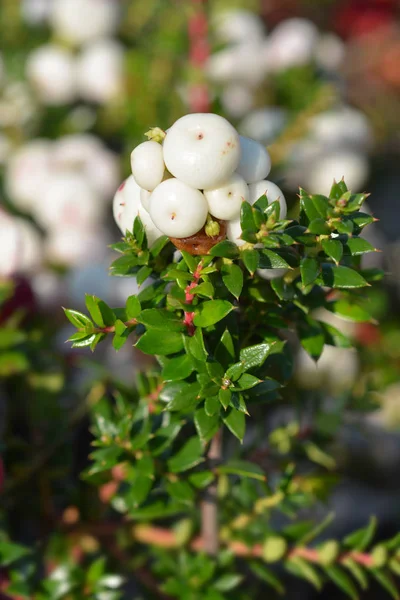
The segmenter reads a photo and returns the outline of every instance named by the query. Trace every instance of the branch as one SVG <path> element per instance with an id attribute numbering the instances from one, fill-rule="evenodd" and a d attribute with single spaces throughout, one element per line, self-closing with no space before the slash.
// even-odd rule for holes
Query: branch
<path id="1" fill-rule="evenodd" d="M 203 545 L 206 552 L 212 555 L 217 555 L 219 547 L 219 530 L 218 517 L 217 494 L 217 484 L 215 481 L 206 489 L 204 498 L 201 503 L 201 525 Z M 213 463 L 221 459 L 222 447 L 222 430 L 219 430 L 212 440 L 210 446 L 207 456 L 210 468 L 214 467 Z"/>

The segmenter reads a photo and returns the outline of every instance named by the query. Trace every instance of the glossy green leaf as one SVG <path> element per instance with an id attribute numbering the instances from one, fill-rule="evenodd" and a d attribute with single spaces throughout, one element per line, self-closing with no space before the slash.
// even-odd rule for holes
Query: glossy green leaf
<path id="1" fill-rule="evenodd" d="M 261 383 L 260 379 L 254 376 L 247 373 L 244 373 L 237 381 L 235 384 L 235 387 L 240 389 L 241 390 L 248 390 L 256 386 Z"/>
<path id="2" fill-rule="evenodd" d="M 200 389 L 200 385 L 196 382 L 192 383 L 185 383 L 176 394 L 172 397 L 167 406 L 168 411 L 183 411 L 190 412 L 198 403 L 200 399 L 199 395 Z"/>
<path id="3" fill-rule="evenodd" d="M 277 268 L 281 269 L 290 268 L 290 266 L 283 257 L 276 253 L 271 250 L 264 249 L 259 252 L 259 268 L 266 269 L 273 269 Z"/>
<path id="4" fill-rule="evenodd" d="M 163 366 L 162 375 L 164 381 L 175 381 L 187 378 L 192 372 L 194 368 L 193 363 L 189 355 L 185 354 L 167 360 Z"/>
<path id="5" fill-rule="evenodd" d="M 72 309 L 68 309 L 64 308 L 64 312 L 69 321 L 77 328 L 84 328 L 90 331 L 93 327 L 92 321 L 84 314 Z"/>
<path id="6" fill-rule="evenodd" d="M 221 388 L 219 391 L 218 397 L 221 404 L 225 410 L 229 407 L 231 400 L 232 396 L 232 392 L 229 388 L 225 389 Z"/>
<path id="7" fill-rule="evenodd" d="M 168 355 L 180 352 L 184 348 L 183 336 L 181 333 L 174 331 L 164 331 L 157 329 L 150 329 L 143 334 L 135 345 L 135 347 L 145 353 L 155 355 Z"/>
<path id="8" fill-rule="evenodd" d="M 216 257 L 235 258 L 239 255 L 239 251 L 237 245 L 227 240 L 225 240 L 212 247 L 209 253 L 212 256 Z"/>
<path id="9" fill-rule="evenodd" d="M 321 241 L 322 247 L 327 256 L 333 259 L 335 263 L 339 263 L 343 255 L 343 246 L 341 242 L 337 239 L 333 239 L 325 239 Z"/>
<path id="10" fill-rule="evenodd" d="M 302 282 L 303 287 L 306 287 L 314 283 L 318 276 L 320 272 L 320 268 L 319 264 L 317 260 L 313 258 L 305 258 L 301 260 L 300 267 L 300 271 Z"/>
<path id="11" fill-rule="evenodd" d="M 345 245 L 345 251 L 349 253 L 353 256 L 357 256 L 376 251 L 376 249 L 366 239 L 358 237 L 354 237 L 348 239 Z"/>
<path id="12" fill-rule="evenodd" d="M 215 413 L 214 415 L 210 416 L 206 413 L 205 408 L 200 408 L 195 411 L 194 420 L 195 426 L 200 439 L 203 444 L 211 440 L 212 438 L 217 432 L 219 428 L 220 424 L 219 414 Z"/>
<path id="13" fill-rule="evenodd" d="M 244 413 L 233 408 L 229 408 L 227 414 L 223 415 L 223 420 L 225 424 L 232 433 L 238 438 L 240 442 L 243 442 L 245 431 L 245 417 Z"/>
<path id="14" fill-rule="evenodd" d="M 231 264 L 224 264 L 221 269 L 222 279 L 226 287 L 231 294 L 237 299 L 239 298 L 242 291 L 243 285 L 243 273 L 240 267 L 233 263 Z"/>
<path id="15" fill-rule="evenodd" d="M 168 468 L 173 473 L 179 473 L 190 469 L 204 461 L 203 452 L 203 446 L 198 436 L 197 435 L 188 439 L 176 454 L 168 460 Z"/>
<path id="16" fill-rule="evenodd" d="M 149 329 L 156 329 L 162 331 L 174 332 L 183 330 L 184 328 L 183 320 L 175 315 L 175 314 L 165 309 L 159 309 L 155 308 L 153 309 L 146 309 L 142 311 L 138 317 L 138 321 L 143 324 Z"/>
<path id="17" fill-rule="evenodd" d="M 353 600 L 358 600 L 359 597 L 358 592 L 353 582 L 344 570 L 344 569 L 336 565 L 332 565 L 334 566 L 325 567 L 324 570 L 328 577 L 346 594 Z"/>
<path id="18" fill-rule="evenodd" d="M 236 574 L 232 573 L 227 573 L 218 578 L 213 584 L 215 589 L 222 592 L 228 592 L 236 588 L 241 583 L 243 579 L 243 575 Z"/>
<path id="19" fill-rule="evenodd" d="M 218 467 L 218 472 L 228 474 L 237 475 L 241 477 L 246 477 L 257 480 L 262 481 L 266 481 L 266 476 L 263 470 L 259 466 L 254 463 L 248 461 L 242 460 L 231 460 L 226 463 Z"/>
<path id="20" fill-rule="evenodd" d="M 240 360 L 242 361 L 244 369 L 247 371 L 253 368 L 262 366 L 274 347 L 274 342 L 272 343 L 263 343 L 248 347 L 244 348 L 240 351 Z"/>
<path id="21" fill-rule="evenodd" d="M 359 272 L 344 266 L 339 266 L 323 265 L 322 278 L 324 285 L 335 288 L 352 289 L 364 287 L 369 285 Z"/>
<path id="22" fill-rule="evenodd" d="M 207 327 L 215 324 L 220 321 L 232 311 L 234 307 L 231 303 L 225 300 L 211 300 L 209 301 L 205 301 L 196 307 L 195 311 L 194 324 L 199 327 Z"/>
<path id="23" fill-rule="evenodd" d="M 136 295 L 132 295 L 130 296 L 129 296 L 126 302 L 126 312 L 128 319 L 132 319 L 138 317 L 141 311 L 141 304 L 137 296 Z"/>
<path id="24" fill-rule="evenodd" d="M 259 265 L 259 254 L 257 250 L 252 249 L 248 249 L 241 252 L 241 258 L 247 270 L 253 275 L 258 267 Z"/>

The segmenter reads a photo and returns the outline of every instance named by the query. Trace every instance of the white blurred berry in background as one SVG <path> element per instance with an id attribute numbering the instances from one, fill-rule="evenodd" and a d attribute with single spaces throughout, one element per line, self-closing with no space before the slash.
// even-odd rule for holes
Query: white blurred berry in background
<path id="1" fill-rule="evenodd" d="M 46 22 L 50 14 L 52 5 L 55 0 L 22 0 L 21 7 L 22 18 L 30 25 L 40 25 Z"/>
<path id="2" fill-rule="evenodd" d="M 275 27 L 268 37 L 266 42 L 264 59 L 267 70 L 273 72 L 308 63 L 313 59 L 314 53 L 317 46 L 319 35 L 317 27 L 310 21 L 306 19 L 296 18 L 292 18 L 283 21 Z"/>
<path id="3" fill-rule="evenodd" d="M 119 0 L 53 0 L 52 9 L 49 20 L 55 35 L 59 38 L 73 44 L 79 45 L 95 39 L 112 35 L 116 30 L 119 21 L 120 11 Z"/>
<path id="4" fill-rule="evenodd" d="M 25 220 L 14 216 L 0 209 L 0 276 L 10 276 L 16 274 L 27 274 L 31 275 L 41 267 L 43 256 L 42 246 L 39 233 L 32 224 Z"/>
<path id="5" fill-rule="evenodd" d="M 85 101 L 101 104 L 106 104 L 118 98 L 123 93 L 124 85 L 124 49 L 122 45 L 113 39 L 101 39 L 85 46 L 77 60 L 77 81 L 80 95 Z"/>
<path id="6" fill-rule="evenodd" d="M 76 72 L 74 57 L 68 50 L 54 44 L 47 44 L 39 47 L 31 52 L 26 63 L 26 75 L 41 102 L 50 105 L 61 105 L 70 103 L 77 97 Z"/>

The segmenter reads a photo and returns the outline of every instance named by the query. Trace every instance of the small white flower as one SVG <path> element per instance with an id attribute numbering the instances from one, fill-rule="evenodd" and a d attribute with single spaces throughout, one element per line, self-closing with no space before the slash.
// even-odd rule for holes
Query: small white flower
<path id="1" fill-rule="evenodd" d="M 102 104 L 108 103 L 119 97 L 123 93 L 124 79 L 124 51 L 122 45 L 111 39 L 96 41 L 83 49 L 82 53 L 78 60 L 77 67 L 77 82 L 80 94 L 86 101 Z"/>
<path id="2" fill-rule="evenodd" d="M 120 7 L 118 0 L 54 0 L 51 14 L 49 20 L 55 34 L 59 37 L 77 45 L 99 38 L 107 36 L 114 33 L 118 24 Z"/>
<path id="3" fill-rule="evenodd" d="M 205 224 L 208 212 L 208 207 L 206 198 L 200 191 L 193 188 L 178 179 L 168 179 L 160 184 L 152 193 L 150 199 L 150 214 L 151 218 L 157 227 L 166 235 L 171 237 L 182 238 L 191 236 L 198 232 Z"/>
<path id="4" fill-rule="evenodd" d="M 210 189 L 223 183 L 231 176 L 238 166 L 240 158 L 240 148 L 239 137 L 233 126 L 224 118 L 214 114 L 200 114 L 188 114 L 174 123 L 168 131 L 164 143 L 164 160 L 168 170 L 177 178 L 191 187 L 199 189 Z"/>
<path id="5" fill-rule="evenodd" d="M 204 190 L 204 194 L 207 200 L 210 214 L 217 218 L 225 220 L 231 220 L 237 218 L 240 214 L 241 206 L 243 201 L 247 201 L 249 197 L 249 190 L 245 180 L 239 175 L 235 173 L 231 177 L 225 184 L 217 188 L 209 190 Z"/>
<path id="6" fill-rule="evenodd" d="M 271 170 L 271 160 L 269 154 L 264 146 L 252 139 L 240 135 L 241 158 L 236 172 L 243 177 L 246 182 L 250 184 L 257 182 L 266 178 Z"/>
<path id="7" fill-rule="evenodd" d="M 158 143 L 154 141 L 146 141 L 137 146 L 131 153 L 131 166 L 133 175 L 138 185 L 143 189 L 151 191 L 155 189 L 161 182 L 163 178 L 165 169 L 162 146 Z"/>
<path id="8" fill-rule="evenodd" d="M 44 104 L 53 105 L 61 105 L 66 104 L 74 100 L 77 92 L 76 79 L 76 72 L 74 58 L 70 52 L 63 48 L 53 44 L 48 44 L 35 49 L 29 56 L 26 65 L 26 71 L 27 77 L 34 88 L 39 98 Z"/>

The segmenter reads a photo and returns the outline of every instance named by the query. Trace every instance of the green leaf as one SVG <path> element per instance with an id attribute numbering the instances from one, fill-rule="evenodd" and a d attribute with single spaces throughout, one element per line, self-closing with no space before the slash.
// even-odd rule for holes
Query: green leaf
<path id="1" fill-rule="evenodd" d="M 331 230 L 329 226 L 323 218 L 318 218 L 313 220 L 309 223 L 309 225 L 307 231 L 310 233 L 319 235 L 323 235 L 330 234 Z"/>
<path id="2" fill-rule="evenodd" d="M 332 566 L 324 567 L 324 570 L 328 577 L 346 594 L 353 600 L 358 600 L 359 596 L 356 588 L 353 582 L 344 570 L 338 566 L 334 565 Z"/>
<path id="3" fill-rule="evenodd" d="M 235 388 L 238 388 L 242 390 L 248 390 L 256 386 L 261 383 L 260 379 L 254 376 L 247 373 L 244 373 L 238 380 L 235 385 Z"/>
<path id="4" fill-rule="evenodd" d="M 184 411 L 191 412 L 198 403 L 200 399 L 199 393 L 200 391 L 200 387 L 199 383 L 195 382 L 190 384 L 185 382 L 185 384 L 172 398 L 169 402 L 167 406 L 167 410 L 172 411 Z"/>
<path id="5" fill-rule="evenodd" d="M 322 466 L 329 470 L 335 469 L 337 465 L 335 459 L 324 451 L 316 444 L 309 440 L 304 443 L 304 449 L 305 453 L 309 459 L 313 462 Z"/>
<path id="6" fill-rule="evenodd" d="M 205 404 L 204 406 L 206 414 L 210 417 L 220 412 L 220 402 L 218 396 L 208 396 L 205 400 Z M 226 405 L 229 405 L 229 401 L 228 404 Z"/>
<path id="7" fill-rule="evenodd" d="M 345 250 L 349 252 L 353 256 L 362 255 L 366 253 L 375 252 L 376 250 L 368 241 L 362 238 L 356 237 L 348 238 L 345 246 Z"/>
<path id="8" fill-rule="evenodd" d="M 170 359 L 166 361 L 163 367 L 162 374 L 164 381 L 175 381 L 188 378 L 187 377 L 191 374 L 194 369 L 192 361 L 189 355 L 185 354 Z"/>
<path id="9" fill-rule="evenodd" d="M 232 396 L 232 393 L 230 389 L 225 389 L 221 388 L 219 391 L 218 395 L 219 401 L 225 410 L 227 409 L 230 404 Z"/>
<path id="10" fill-rule="evenodd" d="M 166 484 L 166 488 L 167 492 L 173 499 L 177 501 L 188 505 L 192 505 L 195 497 L 194 491 L 188 482 L 179 480 L 174 482 L 168 481 Z"/>
<path id="11" fill-rule="evenodd" d="M 369 285 L 360 273 L 350 268 L 342 266 L 323 265 L 322 278 L 324 285 L 335 288 L 354 289 L 364 287 Z"/>
<path id="12" fill-rule="evenodd" d="M 72 309 L 63 308 L 65 314 L 68 319 L 75 327 L 80 328 L 85 328 L 88 332 L 93 329 L 93 325 L 91 320 L 84 314 Z"/>
<path id="13" fill-rule="evenodd" d="M 313 284 L 319 275 L 320 271 L 320 267 L 316 259 L 312 258 L 305 258 L 301 260 L 300 266 L 300 270 L 303 288 Z"/>
<path id="14" fill-rule="evenodd" d="M 136 280 L 139 287 L 142 285 L 151 274 L 153 270 L 149 267 L 145 265 L 140 268 L 136 275 Z"/>
<path id="15" fill-rule="evenodd" d="M 180 352 L 184 348 L 183 336 L 182 334 L 174 331 L 162 331 L 158 329 L 152 329 L 145 332 L 134 346 L 146 354 L 157 355 L 168 355 Z"/>
<path id="16" fill-rule="evenodd" d="M 325 239 L 321 241 L 322 247 L 327 256 L 333 259 L 336 264 L 340 263 L 343 253 L 343 245 L 339 240 L 335 239 Z"/>
<path id="17" fill-rule="evenodd" d="M 329 204 L 327 199 L 325 204 L 319 200 L 322 197 L 318 196 L 311 197 L 304 193 L 304 190 L 301 190 L 300 197 L 300 209 L 304 212 L 307 217 L 309 222 L 313 221 L 317 219 L 326 219 L 328 211 Z"/>
<path id="18" fill-rule="evenodd" d="M 141 312 L 138 318 L 138 321 L 143 324 L 149 329 L 156 329 L 162 331 L 166 331 L 170 332 L 183 330 L 184 326 L 183 321 L 173 313 L 165 309 L 160 309 L 154 308 L 152 309 L 146 309 Z"/>
<path id="19" fill-rule="evenodd" d="M 204 461 L 203 452 L 203 446 L 198 436 L 197 435 L 186 441 L 186 442 L 174 456 L 168 460 L 168 468 L 173 473 L 179 473 L 190 469 Z"/>
<path id="20" fill-rule="evenodd" d="M 370 571 L 373 576 L 387 592 L 391 595 L 394 600 L 399 600 L 400 596 L 395 583 L 389 573 L 388 573 L 383 570 L 371 569 Z"/>
<path id="21" fill-rule="evenodd" d="M 197 295 L 204 296 L 209 298 L 213 298 L 215 291 L 213 286 L 210 282 L 206 281 L 201 283 L 195 287 L 191 289 L 190 293 L 194 295 Z"/>
<path id="22" fill-rule="evenodd" d="M 257 465 L 251 462 L 242 460 L 231 460 L 226 463 L 218 467 L 218 472 L 220 473 L 237 475 L 241 477 L 246 477 L 262 481 L 266 481 L 266 476 L 263 470 Z"/>
<path id="23" fill-rule="evenodd" d="M 335 224 L 337 232 L 341 234 L 352 235 L 352 234 L 354 230 L 354 224 L 352 220 L 348 219 L 344 219 L 340 221 L 336 221 Z"/>
<path id="24" fill-rule="evenodd" d="M 214 473 L 211 471 L 200 471 L 202 472 L 197 472 L 189 475 L 188 479 L 193 486 L 199 489 L 203 489 L 207 487 L 214 481 L 215 477 Z"/>
<path id="25" fill-rule="evenodd" d="M 302 346 L 313 359 L 318 360 L 323 350 L 325 342 L 325 336 L 321 325 L 316 321 L 310 317 L 306 316 L 303 321 L 300 322 L 298 328 L 298 332 Z"/>
<path id="26" fill-rule="evenodd" d="M 347 300 L 345 299 L 340 299 L 327 305 L 326 308 L 335 314 L 337 314 L 346 319 L 356 322 L 367 322 L 373 320 L 370 314 L 366 308 L 355 303 L 356 299 L 351 299 L 351 298 Z"/>
<path id="27" fill-rule="evenodd" d="M 368 579 L 365 573 L 360 565 L 350 557 L 346 557 L 342 562 L 342 563 L 350 572 L 359 584 L 362 589 L 365 590 L 368 588 Z"/>
<path id="28" fill-rule="evenodd" d="M 225 330 L 217 346 L 214 354 L 217 361 L 226 369 L 235 359 L 235 352 L 234 343 L 231 335 L 228 329 Z"/>
<path id="29" fill-rule="evenodd" d="M 231 312 L 234 308 L 232 304 L 225 300 L 211 300 L 209 301 L 205 301 L 196 307 L 195 310 L 196 314 L 194 318 L 194 324 L 198 327 L 207 327 L 215 324 L 220 321 Z"/>
<path id="30" fill-rule="evenodd" d="M 259 268 L 266 269 L 273 269 L 277 268 L 282 269 L 282 268 L 287 269 L 291 266 L 277 253 L 267 249 L 263 249 L 259 255 Z"/>
<path id="31" fill-rule="evenodd" d="M 145 229 L 143 224 L 139 216 L 136 216 L 134 220 L 133 229 L 133 234 L 138 243 L 139 246 L 142 247 L 145 236 Z"/>
<path id="32" fill-rule="evenodd" d="M 369 522 L 367 526 L 356 531 L 349 535 L 344 538 L 343 543 L 345 546 L 361 552 L 365 550 L 372 541 L 376 531 L 377 525 L 377 521 L 376 517 L 371 517 Z"/>
<path id="33" fill-rule="evenodd" d="M 351 222 L 360 230 L 367 226 L 368 225 L 374 222 L 374 218 L 370 215 L 366 213 L 359 212 L 352 215 L 351 216 Z"/>
<path id="34" fill-rule="evenodd" d="M 138 317 L 141 311 L 141 304 L 137 296 L 136 295 L 132 295 L 127 299 L 126 306 L 126 313 L 127 317 L 129 320 Z"/>
<path id="35" fill-rule="evenodd" d="M 198 259 L 187 252 L 185 251 L 181 251 L 182 257 L 186 264 L 192 274 L 196 271 L 199 263 Z"/>
<path id="36" fill-rule="evenodd" d="M 297 556 L 293 556 L 287 561 L 285 563 L 286 568 L 294 574 L 306 580 L 318 590 L 322 590 L 322 580 L 316 568 L 309 563 L 305 560 Z"/>
<path id="37" fill-rule="evenodd" d="M 231 381 L 237 381 L 244 371 L 244 365 L 242 361 L 240 362 L 235 363 L 228 368 L 225 374 L 225 378 Z"/>
<path id="38" fill-rule="evenodd" d="M 285 592 L 285 588 L 275 574 L 269 569 L 266 566 L 255 561 L 251 561 L 249 564 L 250 569 L 256 576 L 258 578 L 264 581 L 270 585 L 279 595 L 283 595 Z"/>
<path id="39" fill-rule="evenodd" d="M 238 248 L 235 243 L 225 240 L 212 247 L 208 254 L 215 257 L 236 258 L 239 254 Z"/>
<path id="40" fill-rule="evenodd" d="M 115 315 L 109 306 L 105 302 L 93 295 L 88 295 L 87 293 L 85 300 L 86 306 L 91 316 L 96 324 L 101 327 L 110 326 L 114 325 L 115 319 Z"/>
<path id="41" fill-rule="evenodd" d="M 252 249 L 248 249 L 241 252 L 241 258 L 247 270 L 253 275 L 258 267 L 259 263 L 259 254 L 256 250 Z"/>
<path id="42" fill-rule="evenodd" d="M 243 364 L 244 370 L 248 371 L 255 367 L 259 367 L 263 365 L 265 361 L 273 349 L 275 342 L 271 343 L 263 343 L 248 347 L 244 348 L 240 351 L 240 359 Z"/>
<path id="43" fill-rule="evenodd" d="M 338 183 L 335 180 L 330 191 L 329 197 L 335 200 L 339 200 L 343 194 L 343 193 L 347 192 L 347 187 L 343 180 L 339 182 Z"/>
<path id="44" fill-rule="evenodd" d="M 94 343 L 97 336 L 94 333 L 78 332 L 69 337 L 68 341 L 73 342 L 72 345 L 73 348 L 78 348 L 90 346 Z"/>
<path id="45" fill-rule="evenodd" d="M 244 413 L 235 409 L 230 408 L 228 413 L 223 418 L 224 423 L 229 429 L 239 440 L 242 444 L 244 438 L 245 430 L 245 417 Z"/>
<path id="46" fill-rule="evenodd" d="M 21 545 L 5 541 L 0 541 L 0 564 L 4 567 L 9 565 L 30 554 L 31 554 L 31 550 Z"/>
<path id="47" fill-rule="evenodd" d="M 225 574 L 220 577 L 215 581 L 213 585 L 216 590 L 223 592 L 227 592 L 234 589 L 241 583 L 243 579 L 242 575 L 230 573 L 231 574 Z"/>
<path id="48" fill-rule="evenodd" d="M 219 414 L 215 414 L 211 416 L 208 416 L 204 408 L 200 408 L 195 411 L 194 420 L 195 426 L 200 439 L 203 444 L 211 440 L 212 438 L 217 432 L 219 428 L 220 424 Z"/>
<path id="49" fill-rule="evenodd" d="M 224 264 L 221 269 L 222 278 L 225 285 L 229 292 L 237 299 L 239 298 L 242 291 L 243 285 L 243 273 L 240 267 L 233 263 L 231 264 Z"/>
<path id="50" fill-rule="evenodd" d="M 186 351 L 194 357 L 197 361 L 205 362 L 207 358 L 207 352 L 205 348 L 203 336 L 201 328 L 197 328 L 193 337 L 185 336 L 184 340 Z"/>
<path id="51" fill-rule="evenodd" d="M 307 544 L 313 540 L 321 534 L 333 521 L 335 517 L 335 513 L 331 512 L 319 523 L 313 527 L 308 531 L 298 540 L 298 544 L 303 546 Z"/>
<path id="52" fill-rule="evenodd" d="M 162 236 L 154 242 L 150 249 L 151 255 L 154 257 L 160 256 L 159 255 L 166 245 L 170 243 L 170 239 L 166 236 Z"/>

